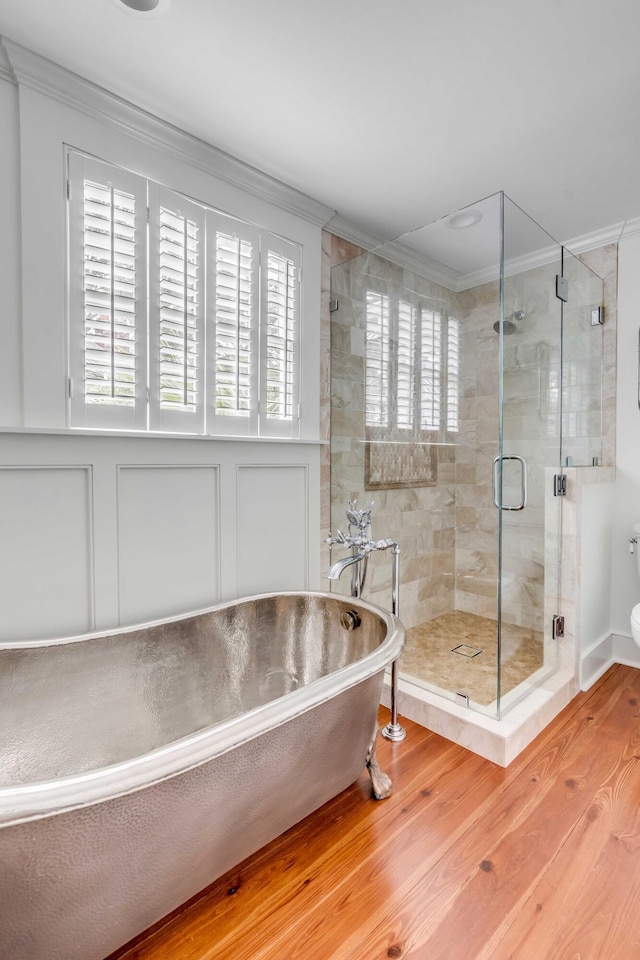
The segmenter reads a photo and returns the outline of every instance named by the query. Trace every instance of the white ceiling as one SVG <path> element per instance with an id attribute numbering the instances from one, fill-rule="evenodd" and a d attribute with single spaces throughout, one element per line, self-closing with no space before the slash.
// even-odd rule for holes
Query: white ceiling
<path id="1" fill-rule="evenodd" d="M 344 218 L 387 240 L 502 189 L 559 240 L 566 240 L 640 216 L 639 166 L 640 140 L 640 0 L 303 0 L 162 0 L 156 13 L 132 14 L 117 0 L 0 0 L 0 33 L 133 102 L 333 208 Z"/>

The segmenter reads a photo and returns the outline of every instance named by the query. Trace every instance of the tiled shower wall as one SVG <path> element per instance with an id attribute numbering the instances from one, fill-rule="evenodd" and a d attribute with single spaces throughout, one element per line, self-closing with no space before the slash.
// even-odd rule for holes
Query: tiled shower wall
<path id="1" fill-rule="evenodd" d="M 438 480 L 434 486 L 364 491 L 365 428 L 364 415 L 365 329 L 363 260 L 366 260 L 366 273 L 389 293 L 406 290 L 455 305 L 451 292 L 373 254 L 366 254 L 334 271 L 332 293 L 340 307 L 331 316 L 331 528 L 334 533 L 339 528 L 345 529 L 345 510 L 350 500 L 357 500 L 360 507 L 374 501 L 372 533 L 375 539 L 390 538 L 399 540 L 401 554 L 401 615 L 405 625 L 411 626 L 453 609 L 455 600 L 455 466 L 452 447 L 438 447 Z M 392 554 L 388 552 L 371 557 L 365 591 L 367 598 L 386 607 L 390 606 Z M 348 571 L 336 589 L 349 592 Z M 334 257 L 345 249 L 336 241 L 334 245 Z"/>
<path id="2" fill-rule="evenodd" d="M 455 608 L 493 619 L 497 618 L 497 594 L 498 556 L 497 552 L 498 516 L 492 498 L 492 463 L 498 452 L 499 411 L 498 406 L 498 337 L 492 325 L 498 319 L 499 285 L 492 281 L 457 294 L 461 327 L 460 389 L 461 393 L 459 444 L 456 448 L 455 498 L 456 508 Z"/>
<path id="3" fill-rule="evenodd" d="M 333 264 L 346 264 L 334 274 L 333 296 L 338 298 L 340 309 L 329 317 L 328 268 L 323 306 L 324 325 L 331 330 L 331 446 L 325 457 L 323 474 L 324 508 L 323 531 L 345 528 L 344 512 L 349 500 L 357 499 L 360 506 L 375 500 L 373 536 L 398 538 L 401 548 L 401 617 L 408 627 L 454 608 L 496 618 L 497 536 L 498 515 L 492 501 L 492 462 L 498 451 L 498 337 L 492 327 L 498 316 L 498 283 L 493 281 L 455 294 L 381 258 L 368 257 L 368 269 L 394 288 L 412 289 L 447 303 L 462 325 L 460 427 L 457 446 L 439 448 L 437 486 L 364 492 L 364 310 L 362 302 L 362 257 L 353 264 L 344 263 L 364 251 L 326 233 L 325 256 Z M 542 628 L 544 613 L 544 464 L 553 464 L 557 443 L 553 412 L 553 364 L 557 360 L 558 304 L 555 294 L 555 268 L 542 267 L 507 278 L 505 289 L 505 315 L 522 308 L 527 314 L 517 333 L 505 339 L 505 452 L 522 454 L 542 465 L 529 471 L 529 509 L 503 515 L 505 529 L 504 546 L 503 610 L 505 622 Z M 583 257 L 605 278 L 605 301 L 609 326 L 604 329 L 605 372 L 615 350 L 615 245 Z M 389 607 L 391 558 L 382 554 L 371 561 L 365 597 Z M 613 403 L 604 396 L 605 464 L 608 457 L 607 434 Z M 348 593 L 348 576 L 337 588 Z M 505 494 L 516 496 L 517 491 L 507 484 Z M 329 565 L 328 549 L 322 561 Z"/>

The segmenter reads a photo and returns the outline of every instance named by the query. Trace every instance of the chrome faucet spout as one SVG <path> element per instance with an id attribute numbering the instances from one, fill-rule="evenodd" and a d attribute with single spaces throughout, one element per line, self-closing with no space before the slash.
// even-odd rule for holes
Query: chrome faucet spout
<path id="1" fill-rule="evenodd" d="M 339 580 L 342 573 L 347 567 L 364 559 L 364 553 L 358 553 L 349 555 L 339 560 L 332 565 L 326 575 L 329 580 Z"/>

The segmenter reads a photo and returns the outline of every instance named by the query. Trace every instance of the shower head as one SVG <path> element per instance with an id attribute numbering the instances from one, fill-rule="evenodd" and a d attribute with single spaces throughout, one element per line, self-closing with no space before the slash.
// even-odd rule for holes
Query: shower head
<path id="1" fill-rule="evenodd" d="M 508 317 L 504 318 L 503 325 L 503 331 L 504 335 L 509 335 L 517 331 L 517 323 L 525 318 L 526 314 L 522 309 L 515 311 Z M 494 332 L 500 333 L 500 321 L 496 321 L 493 325 Z"/>
<path id="2" fill-rule="evenodd" d="M 515 322 L 510 318 L 505 318 L 502 325 L 504 336 L 509 335 L 517 331 L 517 326 Z M 500 333 L 500 321 L 496 321 L 493 325 L 494 332 Z"/>

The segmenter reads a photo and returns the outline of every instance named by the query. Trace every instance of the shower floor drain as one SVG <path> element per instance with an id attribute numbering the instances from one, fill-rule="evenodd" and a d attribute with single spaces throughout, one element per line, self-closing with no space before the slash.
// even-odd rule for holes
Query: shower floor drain
<path id="1" fill-rule="evenodd" d="M 451 653 L 452 652 L 468 658 L 473 658 L 477 656 L 483 652 L 482 650 L 465 644 L 461 644 L 452 649 Z"/>

